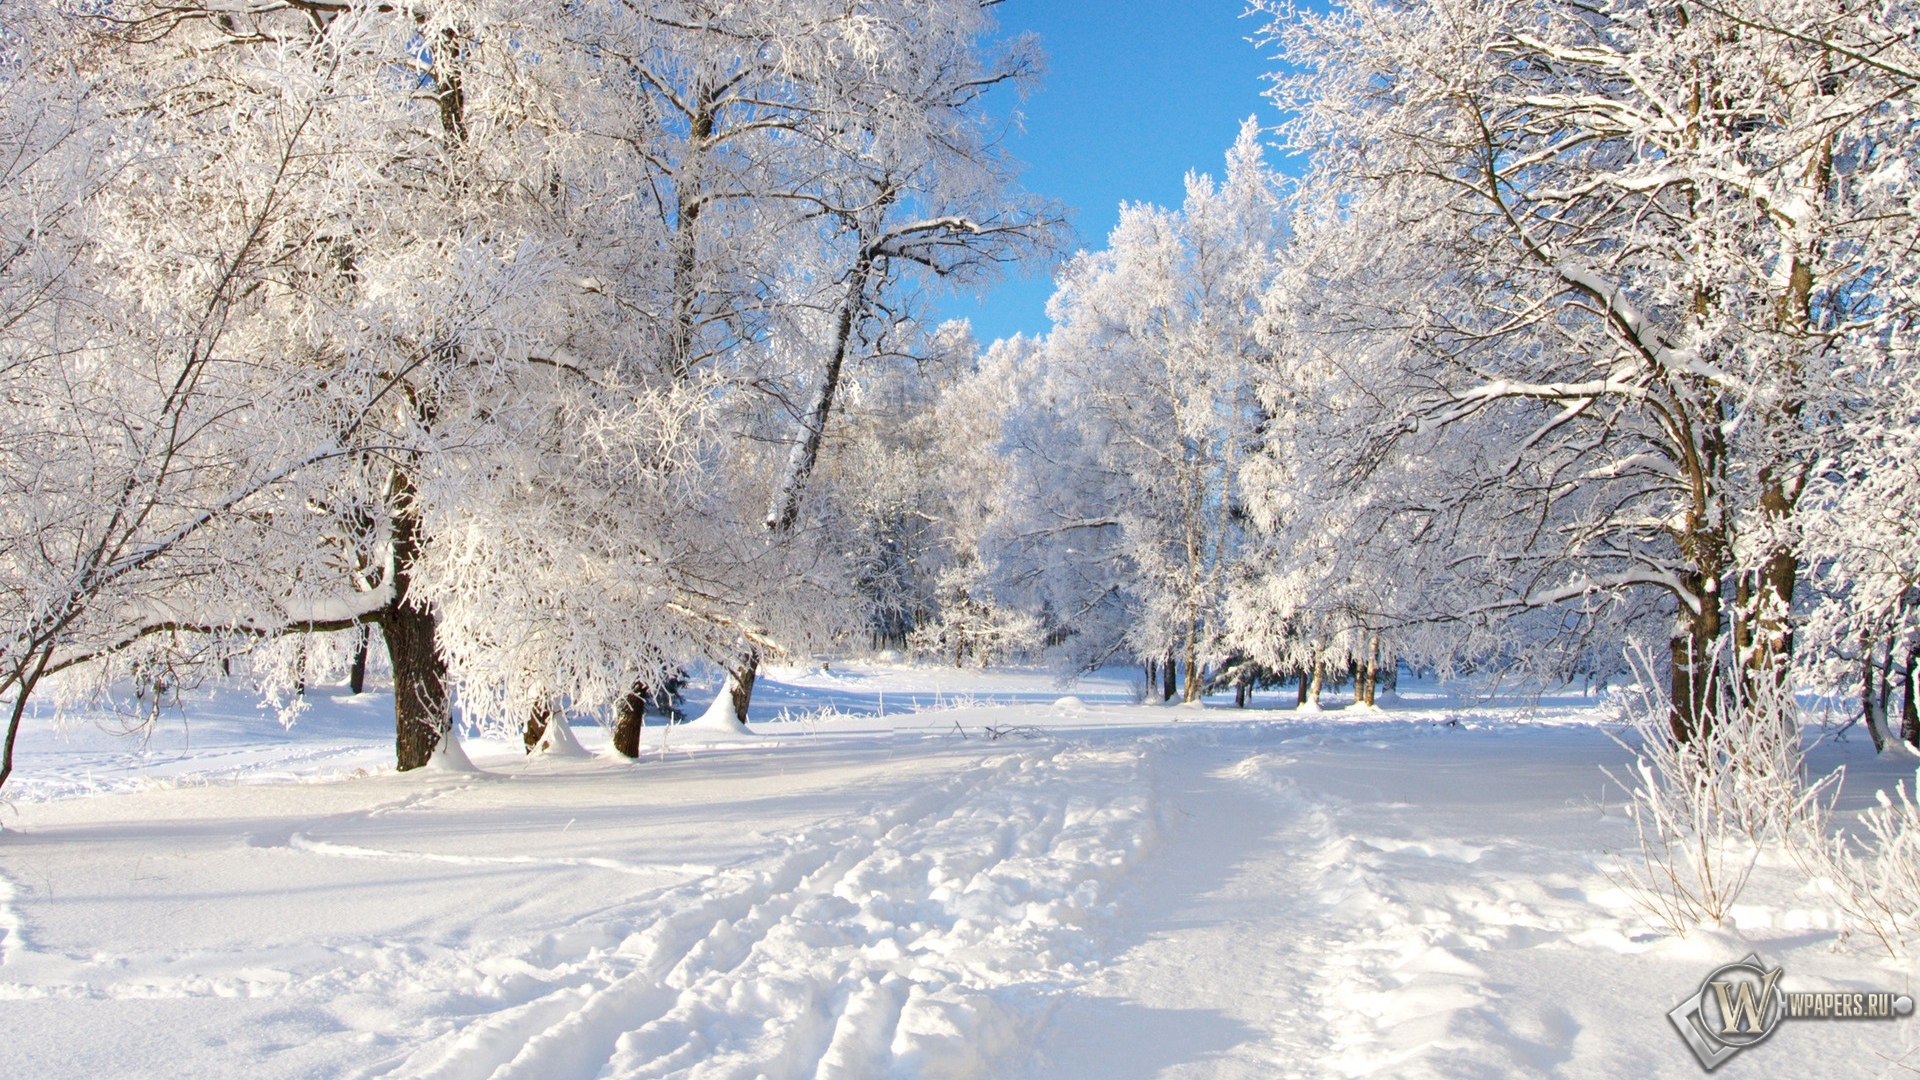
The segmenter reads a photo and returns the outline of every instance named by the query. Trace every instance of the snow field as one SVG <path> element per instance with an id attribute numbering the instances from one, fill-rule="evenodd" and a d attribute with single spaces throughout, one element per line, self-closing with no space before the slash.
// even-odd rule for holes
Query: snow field
<path id="1" fill-rule="evenodd" d="M 470 741 L 476 772 L 356 773 L 390 736 L 355 724 L 361 705 L 320 699 L 314 724 L 248 738 L 241 721 L 195 720 L 215 776 L 163 744 L 146 748 L 159 780 L 75 732 L 65 752 L 32 758 L 41 789 L 69 795 L 16 803 L 0 841 L 0 1075 L 33 1076 L 887 1078 L 1186 1080 L 1193 1078 L 1692 1077 L 1699 1073 L 1663 1016 L 1714 964 L 1759 950 L 1799 989 L 1908 989 L 1911 970 L 1836 942 L 1830 908 L 1785 866 L 1762 865 L 1730 928 L 1677 941 L 1651 935 L 1603 870 L 1632 840 L 1599 770 L 1623 757 L 1577 701 L 1528 711 L 1416 703 L 1366 714 L 1118 706 L 1114 686 L 1076 687 L 1077 703 L 1026 676 L 989 674 L 938 712 L 863 709 L 878 689 L 910 699 L 915 672 L 879 669 L 784 676 L 770 696 L 834 710 L 808 723 L 759 722 L 759 734 L 650 729 L 644 760 L 525 756 L 505 742 Z M 1919 1058 L 1911 1025 L 1795 1026 L 1715 1072 L 1719 1077 L 1893 1077 Z M 1861 781 L 1888 782 L 1850 741 L 1819 751 Z M 82 796 L 60 769 L 88 769 L 114 792 Z"/>

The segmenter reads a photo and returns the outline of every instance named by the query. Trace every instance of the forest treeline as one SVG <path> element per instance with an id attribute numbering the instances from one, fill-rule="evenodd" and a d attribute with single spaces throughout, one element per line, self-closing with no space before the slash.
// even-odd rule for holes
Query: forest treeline
<path id="1" fill-rule="evenodd" d="M 998 35 L 988 0 L 355 3 L 216 0 L 83 6 L 15 0 L 0 35 L 0 696 L 10 707 L 6 761 L 34 700 L 81 701 L 118 687 L 151 696 L 227 673 L 291 708 L 307 680 L 391 668 L 400 767 L 424 765 L 462 716 L 543 742 L 557 714 L 598 715 L 632 756 L 644 714 L 692 664 L 716 665 L 743 719 L 761 662 L 885 646 L 957 663 L 1043 658 L 1068 671 L 1137 663 L 1157 697 L 1297 680 L 1304 703 L 1330 679 L 1355 678 L 1363 701 L 1400 666 L 1513 670 L 1531 679 L 1618 678 L 1630 643 L 1659 643 L 1674 736 L 1690 740 L 1762 684 L 1853 695 L 1874 737 L 1918 743 L 1920 368 L 1913 349 L 1920 224 L 1913 8 L 1846 1 L 1349 0 L 1324 13 L 1261 2 L 1279 126 L 1246 125 L 1218 176 L 1190 175 L 1181 207 L 1127 206 L 1103 249 L 1066 256 L 1063 211 L 1020 189 L 992 103 L 1040 78 L 1038 42 Z M 982 286 L 1011 264 L 1058 267 L 1049 334 L 991 343 L 929 315 L 943 291 Z"/>

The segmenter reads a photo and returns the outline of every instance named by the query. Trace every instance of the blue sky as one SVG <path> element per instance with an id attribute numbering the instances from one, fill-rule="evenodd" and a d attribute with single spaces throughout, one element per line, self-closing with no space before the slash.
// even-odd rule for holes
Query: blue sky
<path id="1" fill-rule="evenodd" d="M 994 106 L 1002 113 L 1016 109 L 1024 116 L 1024 130 L 1010 134 L 1009 149 L 1027 165 L 1023 187 L 1067 204 L 1074 212 L 1074 248 L 1100 248 L 1116 221 L 1121 200 L 1178 205 L 1189 169 L 1220 175 L 1225 155 L 1245 117 L 1256 114 L 1264 126 L 1277 123 L 1280 115 L 1262 95 L 1265 75 L 1278 65 L 1247 40 L 1264 25 L 1260 17 L 1243 18 L 1244 0 L 1007 0 L 996 9 L 1003 33 L 1037 32 L 1048 57 L 1048 73 L 1042 88 L 1022 102 L 1009 93 Z M 983 296 L 953 296 L 941 304 L 944 316 L 969 318 L 982 344 L 1020 331 L 1045 332 L 1045 303 L 1053 288 L 1047 273 L 1009 279 Z"/>

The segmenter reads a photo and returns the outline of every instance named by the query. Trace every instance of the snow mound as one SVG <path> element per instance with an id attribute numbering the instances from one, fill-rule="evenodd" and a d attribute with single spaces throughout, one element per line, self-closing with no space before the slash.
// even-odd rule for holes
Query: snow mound
<path id="1" fill-rule="evenodd" d="M 762 737 L 739 721 L 734 713 L 731 697 L 722 691 L 700 716 L 684 724 L 670 727 L 667 737 L 674 740 L 692 739 L 697 742 L 757 741 Z"/>
<path id="2" fill-rule="evenodd" d="M 24 946 L 24 925 L 12 906 L 16 896 L 15 886 L 6 878 L 0 875 L 0 967 L 12 963 L 14 957 Z"/>
<path id="3" fill-rule="evenodd" d="M 570 759 L 591 759 L 594 755 L 581 744 L 569 724 L 564 719 L 556 718 L 549 722 L 541 739 L 533 749 L 538 753 L 551 758 Z"/>
<path id="4" fill-rule="evenodd" d="M 1053 709 L 1068 711 L 1083 711 L 1086 707 L 1085 703 L 1080 697 L 1073 695 L 1067 695 L 1057 698 L 1052 704 Z"/>
<path id="5" fill-rule="evenodd" d="M 470 760 L 455 729 L 450 728 L 443 736 L 422 771 L 441 773 L 464 774 L 477 774 L 482 771 Z"/>

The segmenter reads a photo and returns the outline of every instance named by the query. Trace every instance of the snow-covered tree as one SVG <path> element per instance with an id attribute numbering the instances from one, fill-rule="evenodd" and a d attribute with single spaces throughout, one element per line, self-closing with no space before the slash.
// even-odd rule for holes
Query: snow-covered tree
<path id="1" fill-rule="evenodd" d="M 1358 465 L 1423 452 L 1436 429 L 1469 425 L 1483 466 L 1447 468 L 1463 485 L 1424 493 L 1469 527 L 1448 538 L 1483 587 L 1460 595 L 1469 611 L 1521 611 L 1653 591 L 1669 604 L 1675 730 L 1684 735 L 1706 721 L 1717 695 L 1714 672 L 1734 653 L 1750 671 L 1779 670 L 1794 650 L 1792 607 L 1805 554 L 1798 511 L 1806 486 L 1838 444 L 1836 419 L 1853 410 L 1852 372 L 1912 318 L 1914 237 L 1909 10 L 1878 5 L 1759 0 L 1721 6 L 1627 2 L 1600 5 L 1357 0 L 1322 16 L 1275 7 L 1274 32 L 1299 72 L 1279 80 L 1277 98 L 1299 115 L 1288 130 L 1295 148 L 1312 155 L 1300 241 L 1324 274 L 1381 300 L 1313 315 L 1326 355 L 1368 358 L 1343 374 L 1369 400 L 1343 444 Z"/>
<path id="2" fill-rule="evenodd" d="M 267 5 L 199 1 L 80 10 L 20 5 L 3 34 L 8 255 L 0 273 L 11 396 L 6 533 L 16 560 L 6 660 L 16 718 L 39 677 L 80 663 L 101 683 L 135 662 L 192 665 L 290 633 L 378 625 L 392 662 L 400 766 L 424 764 L 449 731 L 455 686 L 470 716 L 510 724 L 552 715 L 557 703 L 617 713 L 637 739 L 637 699 L 688 661 L 815 649 L 854 614 L 852 574 L 834 531 L 803 522 L 800 504 L 850 368 L 916 337 L 915 275 L 967 284 L 1050 244 L 1053 212 L 1017 193 L 981 96 L 1038 70 L 1029 40 L 988 56 L 989 3 L 814 3 Z M 258 657 L 296 683 L 309 651 L 273 648 Z"/>
<path id="3" fill-rule="evenodd" d="M 1201 694 L 1201 665 L 1222 656 L 1223 602 L 1240 545 L 1239 470 L 1262 420 L 1251 377 L 1263 350 L 1256 331 L 1281 239 L 1282 203 L 1274 178 L 1263 162 L 1256 124 L 1249 120 L 1228 157 L 1224 182 L 1193 174 L 1180 210 L 1126 205 L 1104 251 L 1079 255 L 1064 272 L 1048 310 L 1055 326 L 1042 345 L 1008 348 L 1038 370 L 1007 421 L 1005 438 L 1014 458 L 1007 515 L 997 528 L 1002 577 L 1031 611 L 1048 610 L 1078 664 L 1095 665 L 1122 653 L 1184 667 L 1186 698 Z"/>
<path id="4" fill-rule="evenodd" d="M 371 437 L 413 360 L 396 357 L 382 326 L 332 335 L 340 212 L 364 199 L 370 173 L 338 166 L 364 133 L 331 111 L 338 97 L 377 92 L 387 73 L 350 61 L 371 31 L 353 20 L 331 41 L 308 33 L 256 38 L 225 56 L 202 56 L 186 67 L 139 64 L 150 24 L 123 8 L 110 20 L 24 4 L 10 11 L 4 89 L 7 180 L 4 359 L 6 435 L 0 454 L 5 560 L 4 692 L 12 697 L 8 747 L 32 692 L 47 674 L 134 651 L 151 659 L 202 660 L 262 632 L 355 619 L 366 608 L 306 588 L 337 554 L 317 542 L 329 475 Z"/>

